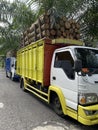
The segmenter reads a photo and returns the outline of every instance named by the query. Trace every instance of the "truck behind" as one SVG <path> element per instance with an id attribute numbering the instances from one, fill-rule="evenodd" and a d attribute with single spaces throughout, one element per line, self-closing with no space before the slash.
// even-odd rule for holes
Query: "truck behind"
<path id="1" fill-rule="evenodd" d="M 16 74 L 16 58 L 15 51 L 13 54 L 13 51 L 8 51 L 10 52 L 7 52 L 5 61 L 5 65 L 6 77 L 9 77 L 12 81 L 15 80 L 19 80 L 19 75 Z"/>

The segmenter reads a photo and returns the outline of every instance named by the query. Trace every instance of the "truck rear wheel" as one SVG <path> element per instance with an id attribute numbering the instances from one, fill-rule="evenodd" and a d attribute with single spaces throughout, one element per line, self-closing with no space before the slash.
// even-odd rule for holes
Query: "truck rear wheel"
<path id="1" fill-rule="evenodd" d="M 25 80 L 21 79 L 20 84 L 20 89 L 21 87 L 23 91 L 27 91 L 26 90 L 24 86 L 24 81 Z"/>
<path id="2" fill-rule="evenodd" d="M 63 116 L 63 113 L 60 101 L 57 95 L 55 95 L 52 102 L 53 110 L 54 108 L 55 113 L 61 116 Z"/>

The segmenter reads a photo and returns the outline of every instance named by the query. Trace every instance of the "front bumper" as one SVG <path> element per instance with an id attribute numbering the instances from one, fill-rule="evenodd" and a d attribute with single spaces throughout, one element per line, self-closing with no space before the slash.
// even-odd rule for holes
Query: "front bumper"
<path id="1" fill-rule="evenodd" d="M 79 105 L 78 108 L 78 121 L 85 125 L 93 125 L 98 124 L 98 103 L 97 105 L 87 106 L 83 106 Z M 89 113 L 91 114 L 86 114 Z"/>

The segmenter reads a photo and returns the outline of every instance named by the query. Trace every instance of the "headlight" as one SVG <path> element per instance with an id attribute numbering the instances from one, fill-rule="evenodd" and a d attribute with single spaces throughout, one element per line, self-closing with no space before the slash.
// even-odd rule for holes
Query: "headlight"
<path id="1" fill-rule="evenodd" d="M 98 98 L 97 94 L 93 93 L 86 93 L 84 94 L 79 94 L 79 102 L 81 105 L 90 104 L 98 102 Z"/>

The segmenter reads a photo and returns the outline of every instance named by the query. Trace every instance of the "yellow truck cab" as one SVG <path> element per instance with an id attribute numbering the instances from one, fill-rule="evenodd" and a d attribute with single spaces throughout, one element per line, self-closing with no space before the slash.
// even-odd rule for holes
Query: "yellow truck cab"
<path id="1" fill-rule="evenodd" d="M 81 42 L 76 40 L 62 39 L 48 40 L 50 39 L 42 39 L 25 47 L 20 49 L 17 53 L 17 72 L 21 77 L 20 83 L 20 87 L 24 90 L 27 90 L 31 92 L 51 105 L 55 111 L 58 115 L 67 115 L 75 119 L 81 123 L 87 125 L 91 125 L 98 124 L 98 49 L 82 46 L 80 46 L 84 44 Z"/>

